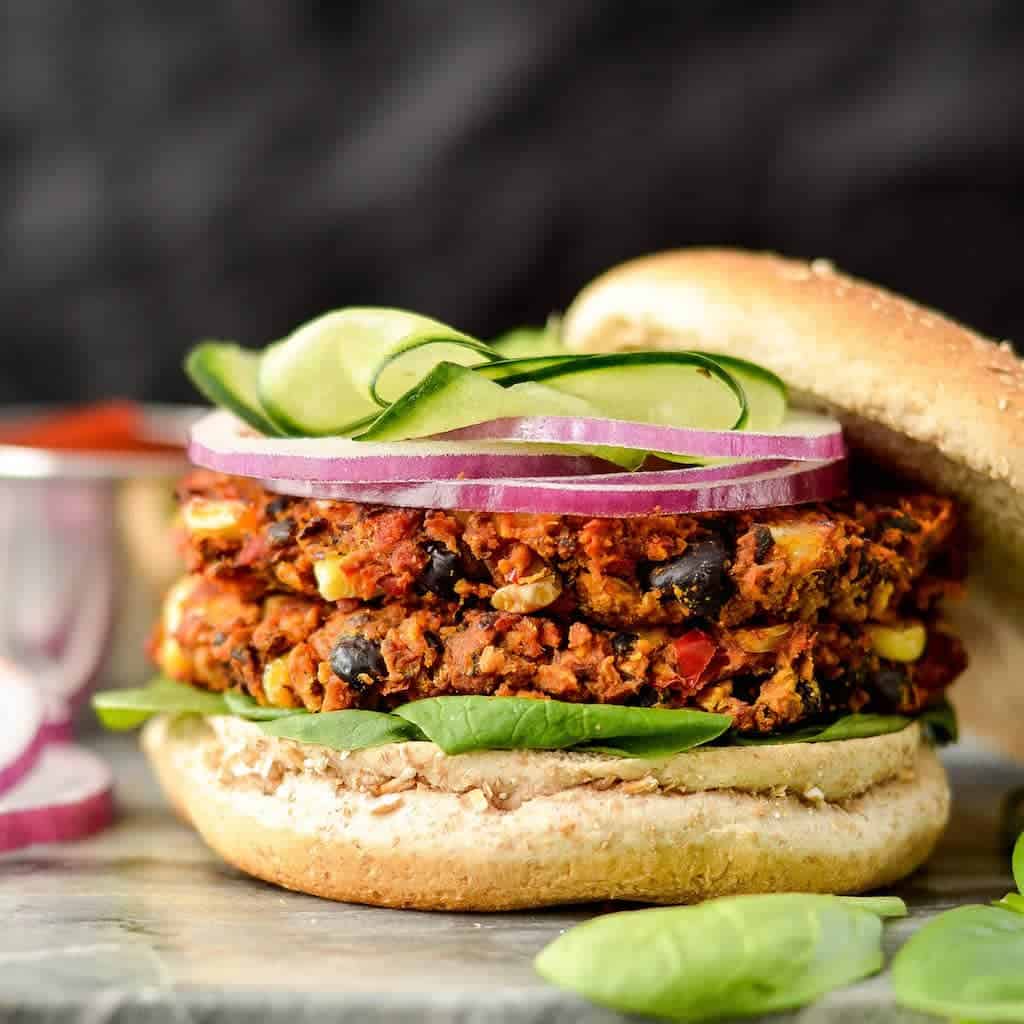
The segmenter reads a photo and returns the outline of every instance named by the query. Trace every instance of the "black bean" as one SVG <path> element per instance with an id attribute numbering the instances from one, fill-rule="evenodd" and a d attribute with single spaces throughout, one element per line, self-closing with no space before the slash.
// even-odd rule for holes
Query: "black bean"
<path id="1" fill-rule="evenodd" d="M 307 521 L 301 530 L 300 536 L 304 538 L 314 536 L 324 531 L 328 525 L 327 520 L 321 517 L 315 517 Z"/>
<path id="2" fill-rule="evenodd" d="M 770 529 L 765 526 L 758 525 L 754 528 L 755 538 L 754 562 L 758 564 L 762 564 L 774 545 L 774 539 Z"/>
<path id="3" fill-rule="evenodd" d="M 876 670 L 872 677 L 872 685 L 874 689 L 887 705 L 897 708 L 901 705 L 906 682 L 906 674 L 904 668 L 886 665 Z"/>
<path id="4" fill-rule="evenodd" d="M 752 704 L 758 699 L 764 680 L 751 675 L 742 675 L 731 678 L 731 688 L 732 696 L 745 703 Z"/>
<path id="5" fill-rule="evenodd" d="M 329 660 L 333 673 L 357 689 L 363 689 L 375 682 L 383 680 L 387 675 L 387 668 L 378 643 L 361 636 L 346 635 L 338 638 L 330 653 Z"/>
<path id="6" fill-rule="evenodd" d="M 806 681 L 801 679 L 797 681 L 795 688 L 796 693 L 802 701 L 805 715 L 811 717 L 821 714 L 823 707 L 822 693 L 820 687 L 814 680 Z"/>
<path id="7" fill-rule="evenodd" d="M 726 568 L 727 558 L 724 543 L 715 535 L 690 542 L 682 555 L 671 561 L 652 568 L 649 574 L 650 588 L 661 591 L 663 598 L 671 596 L 686 604 L 692 615 L 716 616 L 729 595 L 729 579 Z"/>
<path id="8" fill-rule="evenodd" d="M 265 513 L 268 518 L 274 519 L 288 508 L 291 499 L 285 496 L 279 496 L 269 502 L 266 506 Z"/>
<path id="9" fill-rule="evenodd" d="M 621 632 L 613 635 L 611 642 L 614 653 L 621 657 L 625 657 L 632 653 L 638 638 L 637 633 Z"/>
<path id="10" fill-rule="evenodd" d="M 425 545 L 428 556 L 428 561 L 419 577 L 418 583 L 421 590 L 446 597 L 454 597 L 455 585 L 458 580 L 461 561 L 459 553 L 450 550 L 446 545 L 436 542 L 430 542 Z"/>
<path id="11" fill-rule="evenodd" d="M 423 634 L 424 639 L 436 655 L 438 659 L 442 658 L 445 650 L 444 645 L 440 637 L 432 631 L 425 631 Z"/>
<path id="12" fill-rule="evenodd" d="M 290 542 L 294 534 L 296 525 L 294 520 L 289 517 L 274 523 L 268 528 L 268 537 L 271 543 L 275 546 L 280 546 Z"/>
<path id="13" fill-rule="evenodd" d="M 883 520 L 880 524 L 883 530 L 890 529 L 896 529 L 906 533 L 919 533 L 922 528 L 920 523 L 909 516 L 904 514 L 899 514 Z"/>

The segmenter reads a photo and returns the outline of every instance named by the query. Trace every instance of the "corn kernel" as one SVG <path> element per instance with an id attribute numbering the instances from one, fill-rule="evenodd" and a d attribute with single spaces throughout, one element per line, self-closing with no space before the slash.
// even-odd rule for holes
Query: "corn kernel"
<path id="1" fill-rule="evenodd" d="M 195 577 L 184 577 L 170 588 L 164 600 L 162 620 L 164 631 L 168 634 L 173 634 L 179 629 L 183 621 L 185 605 L 196 584 Z"/>
<path id="2" fill-rule="evenodd" d="M 165 637 L 160 646 L 158 661 L 163 671 L 169 676 L 173 678 L 186 681 L 190 679 L 193 667 L 191 659 L 174 637 Z"/>
<path id="3" fill-rule="evenodd" d="M 247 509 L 246 505 L 239 501 L 214 501 L 194 496 L 183 509 L 183 519 L 185 527 L 193 537 L 226 540 L 237 540 L 244 536 L 244 521 Z"/>
<path id="4" fill-rule="evenodd" d="M 743 650 L 749 653 L 767 653 L 776 651 L 791 631 L 791 627 L 787 625 L 769 626 L 752 628 L 737 631 L 734 635 L 735 640 Z"/>
<path id="5" fill-rule="evenodd" d="M 334 601 L 358 596 L 356 588 L 352 581 L 342 568 L 342 556 L 330 556 L 314 562 L 313 569 L 319 593 L 325 600 Z"/>
<path id="6" fill-rule="evenodd" d="M 910 621 L 894 625 L 869 624 L 866 628 L 874 649 L 881 657 L 897 662 L 912 662 L 918 660 L 924 653 L 927 640 L 926 630 L 922 622 Z"/>
<path id="7" fill-rule="evenodd" d="M 523 584 L 510 584 L 497 589 L 491 598 L 491 605 L 501 611 L 524 614 L 536 611 L 548 606 L 558 598 L 562 590 L 560 582 L 554 576 L 534 582 Z"/>
<path id="8" fill-rule="evenodd" d="M 291 706 L 293 702 L 290 685 L 291 681 L 286 656 L 282 656 L 270 662 L 265 666 L 262 679 L 263 689 L 267 700 L 272 704 L 282 706 Z"/>

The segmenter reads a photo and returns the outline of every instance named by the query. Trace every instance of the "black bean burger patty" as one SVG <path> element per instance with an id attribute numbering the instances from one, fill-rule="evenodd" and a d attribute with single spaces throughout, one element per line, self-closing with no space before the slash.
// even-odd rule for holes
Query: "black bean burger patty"
<path id="1" fill-rule="evenodd" d="M 463 601 L 514 614 L 541 613 L 563 623 L 578 619 L 617 630 L 683 624 L 697 617 L 722 628 L 760 620 L 863 622 L 902 613 L 910 602 L 924 615 L 938 596 L 956 588 L 963 571 L 955 570 L 958 517 L 953 501 L 927 494 L 723 514 L 652 516 L 625 519 L 458 512 L 385 507 L 274 496 L 254 482 L 197 470 L 180 487 L 183 543 L 190 570 L 216 580 L 239 582 L 264 593 L 283 591 L 330 601 L 400 602 L 405 608 L 438 601 Z"/>
<path id="2" fill-rule="evenodd" d="M 914 712 L 936 701 L 966 663 L 959 642 L 934 618 L 894 625 L 794 621 L 755 626 L 725 627 L 707 619 L 628 631 L 442 599 L 412 607 L 393 601 L 370 606 L 353 598 L 330 603 L 318 597 L 264 593 L 259 585 L 215 580 L 193 573 L 172 589 L 153 639 L 154 658 L 168 675 L 216 690 L 241 689 L 263 704 L 327 711 L 349 708 L 386 709 L 417 698 L 455 694 L 514 695 L 582 702 L 697 708 L 730 714 L 741 732 L 769 732 L 805 721 L 863 709 Z"/>

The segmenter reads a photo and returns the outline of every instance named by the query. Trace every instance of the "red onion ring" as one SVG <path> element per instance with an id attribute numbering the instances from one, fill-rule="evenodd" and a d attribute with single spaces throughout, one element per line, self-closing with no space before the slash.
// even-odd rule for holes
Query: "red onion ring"
<path id="1" fill-rule="evenodd" d="M 44 703 L 29 678 L 4 661 L 0 661 L 0 685 L 4 698 L 4 713 L 0 730 L 0 795 L 17 786 L 33 768 L 48 738 L 45 733 Z"/>
<path id="2" fill-rule="evenodd" d="M 205 417 L 191 429 L 188 456 L 197 466 L 238 476 L 302 480 L 400 482 L 463 478 L 482 479 L 507 476 L 565 476 L 608 471 L 608 464 L 599 459 L 569 453 L 556 448 L 535 446 L 528 448 L 496 444 L 425 441 L 403 441 L 391 445 L 360 442 L 345 438 L 266 438 L 252 432 L 231 414 L 220 410 Z"/>
<path id="3" fill-rule="evenodd" d="M 712 431 L 664 426 L 612 419 L 539 416 L 495 419 L 434 436 L 434 440 L 454 442 L 485 441 L 512 443 L 560 443 L 587 446 L 609 446 L 700 457 L 771 458 L 793 460 L 822 461 L 843 458 L 846 454 L 841 425 L 826 417 L 815 417 L 818 433 L 787 432 L 784 427 L 774 434 L 740 431 Z M 810 417 L 798 413 L 793 415 L 796 422 Z"/>
<path id="4" fill-rule="evenodd" d="M 0 798 L 0 852 L 38 843 L 67 841 L 86 837 L 105 827 L 113 819 L 112 777 L 109 767 L 92 752 L 73 744 L 58 743 L 47 746 L 31 771 L 12 789 Z"/>
<path id="5" fill-rule="evenodd" d="M 786 462 L 769 469 L 738 477 L 732 475 L 735 467 L 707 467 L 695 470 L 673 470 L 640 474 L 644 481 L 615 487 L 616 474 L 606 481 L 554 480 L 535 479 L 441 480 L 418 483 L 364 484 L 268 479 L 263 484 L 271 491 L 294 496 L 397 506 L 538 514 L 576 515 L 590 517 L 626 517 L 642 515 L 701 513 L 774 507 L 829 500 L 843 493 L 846 483 L 846 461 L 842 459 L 823 462 Z M 707 473 L 716 469 L 726 473 L 711 481 Z"/>

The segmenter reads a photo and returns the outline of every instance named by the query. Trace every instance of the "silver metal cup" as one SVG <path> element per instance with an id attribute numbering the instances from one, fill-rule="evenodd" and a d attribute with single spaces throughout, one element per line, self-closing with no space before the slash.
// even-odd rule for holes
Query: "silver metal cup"
<path id="1" fill-rule="evenodd" d="M 162 592 L 181 570 L 169 535 L 174 512 L 173 483 L 189 466 L 183 450 L 189 425 L 204 411 L 195 407 L 149 406 L 144 407 L 145 438 L 183 446 L 181 452 L 125 453 L 70 452 L 0 444 L 0 655 L 28 672 L 47 694 L 55 694 L 73 710 L 100 677 L 106 686 L 141 685 L 149 672 L 143 648 Z M 0 422 L 22 421 L 53 409 L 8 407 L 0 412 Z"/>

